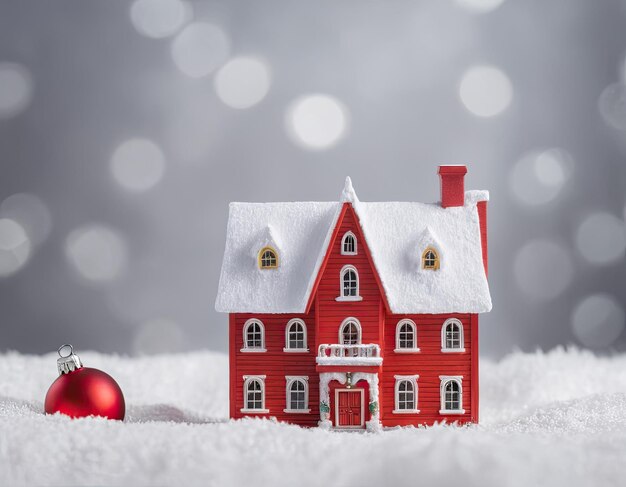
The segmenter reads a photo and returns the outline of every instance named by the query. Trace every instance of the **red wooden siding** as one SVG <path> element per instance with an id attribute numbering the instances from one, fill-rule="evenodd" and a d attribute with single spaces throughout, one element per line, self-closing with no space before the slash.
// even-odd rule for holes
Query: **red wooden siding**
<path id="1" fill-rule="evenodd" d="M 381 418 L 384 425 L 389 426 L 417 424 L 431 424 L 437 421 L 466 422 L 470 420 L 472 407 L 471 402 L 473 386 L 472 367 L 472 353 L 473 349 L 471 319 L 470 314 L 447 314 L 445 315 L 386 315 L 385 320 L 383 373 L 380 382 L 384 401 L 381 405 Z M 395 402 L 395 375 L 417 375 L 419 414 L 394 414 Z M 462 398 L 465 415 L 440 415 L 440 375 L 453 376 L 462 376 Z M 441 351 L 441 335 L 442 325 L 449 318 L 458 318 L 463 325 L 465 352 L 445 353 Z M 394 353 L 396 341 L 396 327 L 398 322 L 406 317 L 416 323 L 417 337 L 417 346 L 421 351 L 414 353 Z"/>
<path id="2" fill-rule="evenodd" d="M 230 414 L 232 418 L 240 418 L 246 416 L 275 417 L 279 420 L 296 423 L 305 426 L 316 426 L 319 420 L 319 377 L 315 368 L 315 329 L 313 312 L 307 315 L 287 314 L 242 314 L 231 314 L 231 354 L 236 358 L 231 364 L 230 376 L 232 397 Z M 265 384 L 265 407 L 270 410 L 268 414 L 245 414 L 240 411 L 244 404 L 244 375 L 266 375 Z M 309 376 L 309 403 L 310 413 L 284 413 L 287 407 L 286 398 L 286 376 Z M 301 318 L 307 326 L 307 342 L 310 351 L 306 353 L 284 352 L 286 324 L 293 318 Z M 246 320 L 256 318 L 262 322 L 265 328 L 265 342 L 266 352 L 241 352 L 244 343 L 243 328 Z"/>
<path id="3" fill-rule="evenodd" d="M 318 314 L 319 330 L 316 344 L 333 344 L 339 343 L 339 331 L 341 324 L 345 318 L 352 317 L 357 318 L 361 324 L 362 334 L 361 343 L 380 343 L 380 308 L 383 304 L 380 289 L 373 269 L 366 253 L 366 244 L 355 213 L 351 206 L 347 206 L 342 220 L 338 222 L 339 230 L 330 245 L 328 252 L 326 265 L 319 280 L 316 297 L 316 305 Z M 359 279 L 359 293 L 363 301 L 335 301 L 340 294 L 340 274 L 343 266 L 350 264 L 357 268 Z M 344 234 L 349 231 L 355 234 L 357 241 L 357 255 L 341 255 L 341 241 Z"/>

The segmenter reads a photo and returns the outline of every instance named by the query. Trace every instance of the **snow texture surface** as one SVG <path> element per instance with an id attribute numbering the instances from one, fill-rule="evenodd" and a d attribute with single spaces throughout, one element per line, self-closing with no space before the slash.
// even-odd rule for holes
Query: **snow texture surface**
<path id="1" fill-rule="evenodd" d="M 395 429 L 377 433 L 344 433 L 297 427 L 265 420 L 227 421 L 227 356 L 207 353 L 132 359 L 81 352 L 84 364 L 104 370 L 118 379 L 127 399 L 128 417 L 123 423 L 96 418 L 74 420 L 61 416 L 47 416 L 42 413 L 44 394 L 56 376 L 55 356 L 0 355 L 0 485 L 141 485 L 221 486 L 242 485 L 279 486 L 406 486 L 623 486 L 626 471 L 626 355 L 599 358 L 585 351 L 557 349 L 549 353 L 513 354 L 498 363 L 481 361 L 481 425 L 465 427 L 447 426 Z"/>
<path id="2" fill-rule="evenodd" d="M 444 209 L 438 204 L 399 202 L 373 203 L 359 201 L 348 177 L 339 202 L 231 203 L 227 232 L 226 245 L 216 304 L 217 312 L 279 313 L 303 313 L 328 246 L 343 202 L 351 203 L 358 216 L 377 271 L 381 279 L 392 313 L 483 313 L 491 310 L 491 299 L 483 265 L 477 202 L 489 200 L 487 191 L 467 191 L 464 206 Z M 271 271 L 258 269 L 257 254 L 266 245 L 272 245 L 279 253 L 279 268 Z M 421 268 L 421 254 L 430 245 L 440 253 L 441 267 L 437 272 Z"/>

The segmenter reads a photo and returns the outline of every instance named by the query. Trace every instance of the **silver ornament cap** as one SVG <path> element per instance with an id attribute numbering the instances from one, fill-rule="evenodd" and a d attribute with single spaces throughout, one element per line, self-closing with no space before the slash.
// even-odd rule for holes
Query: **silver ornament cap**
<path id="1" fill-rule="evenodd" d="M 58 348 L 59 359 L 57 359 L 57 366 L 59 375 L 67 374 L 83 367 L 82 363 L 79 356 L 73 353 L 73 346 L 70 344 L 65 344 Z M 63 352 L 67 352 L 68 348 L 70 353 L 64 356 Z"/>

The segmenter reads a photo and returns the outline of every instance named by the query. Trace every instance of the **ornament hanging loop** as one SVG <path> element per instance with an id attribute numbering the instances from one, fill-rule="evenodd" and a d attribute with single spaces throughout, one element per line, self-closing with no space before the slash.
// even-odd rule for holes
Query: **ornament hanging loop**
<path id="1" fill-rule="evenodd" d="M 82 363 L 78 355 L 73 353 L 73 346 L 70 344 L 65 344 L 58 348 L 59 359 L 57 359 L 57 366 L 59 375 L 67 374 L 83 367 Z M 62 351 L 69 348 L 69 355 L 63 355 Z"/>

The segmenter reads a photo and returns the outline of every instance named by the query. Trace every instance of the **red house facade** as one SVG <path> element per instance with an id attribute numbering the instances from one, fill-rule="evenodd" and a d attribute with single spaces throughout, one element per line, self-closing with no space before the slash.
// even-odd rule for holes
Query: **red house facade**
<path id="1" fill-rule="evenodd" d="M 489 193 L 482 191 L 464 191 L 465 166 L 440 166 L 441 202 L 434 204 L 392 202 L 368 203 L 359 201 L 348 177 L 340 202 L 254 203 L 231 203 L 225 252 L 216 306 L 217 311 L 229 313 L 230 353 L 230 418 L 269 417 L 299 425 L 343 429 L 377 429 L 390 426 L 430 424 L 443 421 L 478 422 L 478 315 L 492 309 L 487 280 L 487 234 L 486 207 Z"/>

